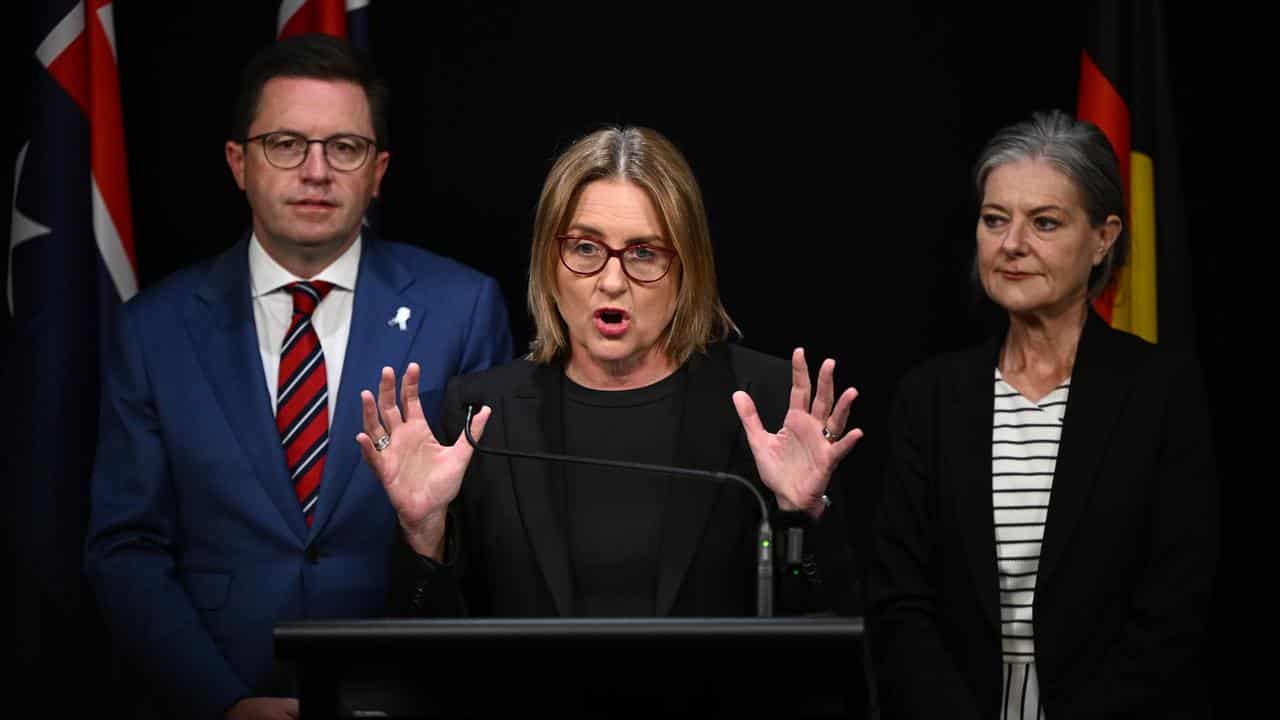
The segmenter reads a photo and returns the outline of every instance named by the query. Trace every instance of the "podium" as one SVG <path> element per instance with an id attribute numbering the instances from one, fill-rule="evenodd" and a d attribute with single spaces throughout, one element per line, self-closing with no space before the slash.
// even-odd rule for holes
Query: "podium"
<path id="1" fill-rule="evenodd" d="M 778 618 L 608 619 L 482 619 L 315 621 L 280 623 L 275 630 L 276 657 L 296 667 L 302 719 L 539 716 L 645 717 L 680 716 L 867 717 L 869 705 L 862 618 L 788 617 Z"/>

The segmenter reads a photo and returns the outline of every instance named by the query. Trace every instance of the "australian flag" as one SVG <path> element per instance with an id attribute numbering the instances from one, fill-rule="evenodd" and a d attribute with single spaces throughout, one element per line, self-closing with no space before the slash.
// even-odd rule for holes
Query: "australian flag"
<path id="1" fill-rule="evenodd" d="M 280 5 L 277 20 L 277 37 L 281 38 L 308 33 L 321 33 L 347 39 L 353 47 L 366 51 L 370 50 L 369 37 L 369 10 L 370 0 L 283 0 Z"/>
<path id="2" fill-rule="evenodd" d="M 100 382 L 100 352 L 116 308 L 138 291 L 111 0 L 51 0 L 31 3 L 24 58 L 29 92 L 16 119 L 25 122 L 12 157 L 11 225 L 5 272 L 5 302 L 9 317 L 6 356 L 6 415 L 12 420 L 4 477 L 9 486 L 8 527 L 14 560 L 19 684 L 24 694 L 37 695 L 39 686 L 22 684 L 56 668 L 63 679 L 74 671 L 76 657 L 93 658 L 101 646 L 95 608 L 81 579 L 82 546 L 88 515 L 88 485 L 94 458 Z"/>
<path id="3" fill-rule="evenodd" d="M 278 39 L 309 33 L 320 33 L 346 39 L 351 46 L 371 57 L 372 53 L 370 37 L 370 0 L 282 0 L 277 13 L 276 34 Z M 378 226 L 379 206 L 375 198 L 366 210 L 364 224 L 376 230 Z"/>

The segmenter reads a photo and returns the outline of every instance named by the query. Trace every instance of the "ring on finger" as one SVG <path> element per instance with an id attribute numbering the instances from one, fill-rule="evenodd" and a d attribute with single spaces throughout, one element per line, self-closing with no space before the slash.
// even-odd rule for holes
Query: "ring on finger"
<path id="1" fill-rule="evenodd" d="M 836 434 L 832 432 L 829 428 L 824 425 L 822 429 L 822 435 L 828 442 L 833 443 L 837 442 L 838 438 Z"/>
<path id="2" fill-rule="evenodd" d="M 391 439 L 389 434 L 384 434 L 374 442 L 374 447 L 376 451 L 380 452 L 390 445 Z"/>

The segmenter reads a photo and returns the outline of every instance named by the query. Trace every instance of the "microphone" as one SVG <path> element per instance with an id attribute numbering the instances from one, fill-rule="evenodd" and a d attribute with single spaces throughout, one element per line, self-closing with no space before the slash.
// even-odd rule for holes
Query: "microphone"
<path id="1" fill-rule="evenodd" d="M 757 586 L 756 604 L 758 617 L 771 617 L 773 613 L 773 531 L 769 521 L 768 505 L 759 489 L 744 478 L 735 474 L 669 466 L 548 453 L 515 451 L 480 447 L 471 432 L 471 423 L 475 407 L 474 403 L 467 403 L 464 433 L 467 442 L 479 453 L 499 456 L 590 465 L 706 479 L 717 481 L 734 481 L 747 488 L 757 500 L 761 517 L 756 546 L 756 564 Z"/>

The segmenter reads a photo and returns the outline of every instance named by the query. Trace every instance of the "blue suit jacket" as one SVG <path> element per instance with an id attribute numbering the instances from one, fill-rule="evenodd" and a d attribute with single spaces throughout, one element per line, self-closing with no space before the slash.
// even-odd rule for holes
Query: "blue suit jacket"
<path id="1" fill-rule="evenodd" d="M 85 566 L 116 643 L 139 668 L 146 681 L 185 717 L 216 717 L 242 696 L 282 692 L 273 660 L 272 627 L 281 620 L 382 615 L 386 601 L 389 547 L 397 533 L 396 517 L 379 482 L 362 461 L 354 437 L 361 428 L 360 390 L 375 388 L 383 365 L 402 370 L 410 360 L 422 365 L 421 398 L 429 419 L 437 426 L 444 387 L 450 377 L 509 361 L 512 348 L 506 308 L 495 281 L 456 263 L 412 247 L 379 241 L 366 234 L 355 291 L 349 338 L 314 524 L 307 528 L 291 486 L 258 350 L 250 290 L 246 239 L 219 257 L 173 275 L 124 306 L 115 347 L 108 353 Z M 388 322 L 402 305 L 412 312 L 404 331 Z"/>

